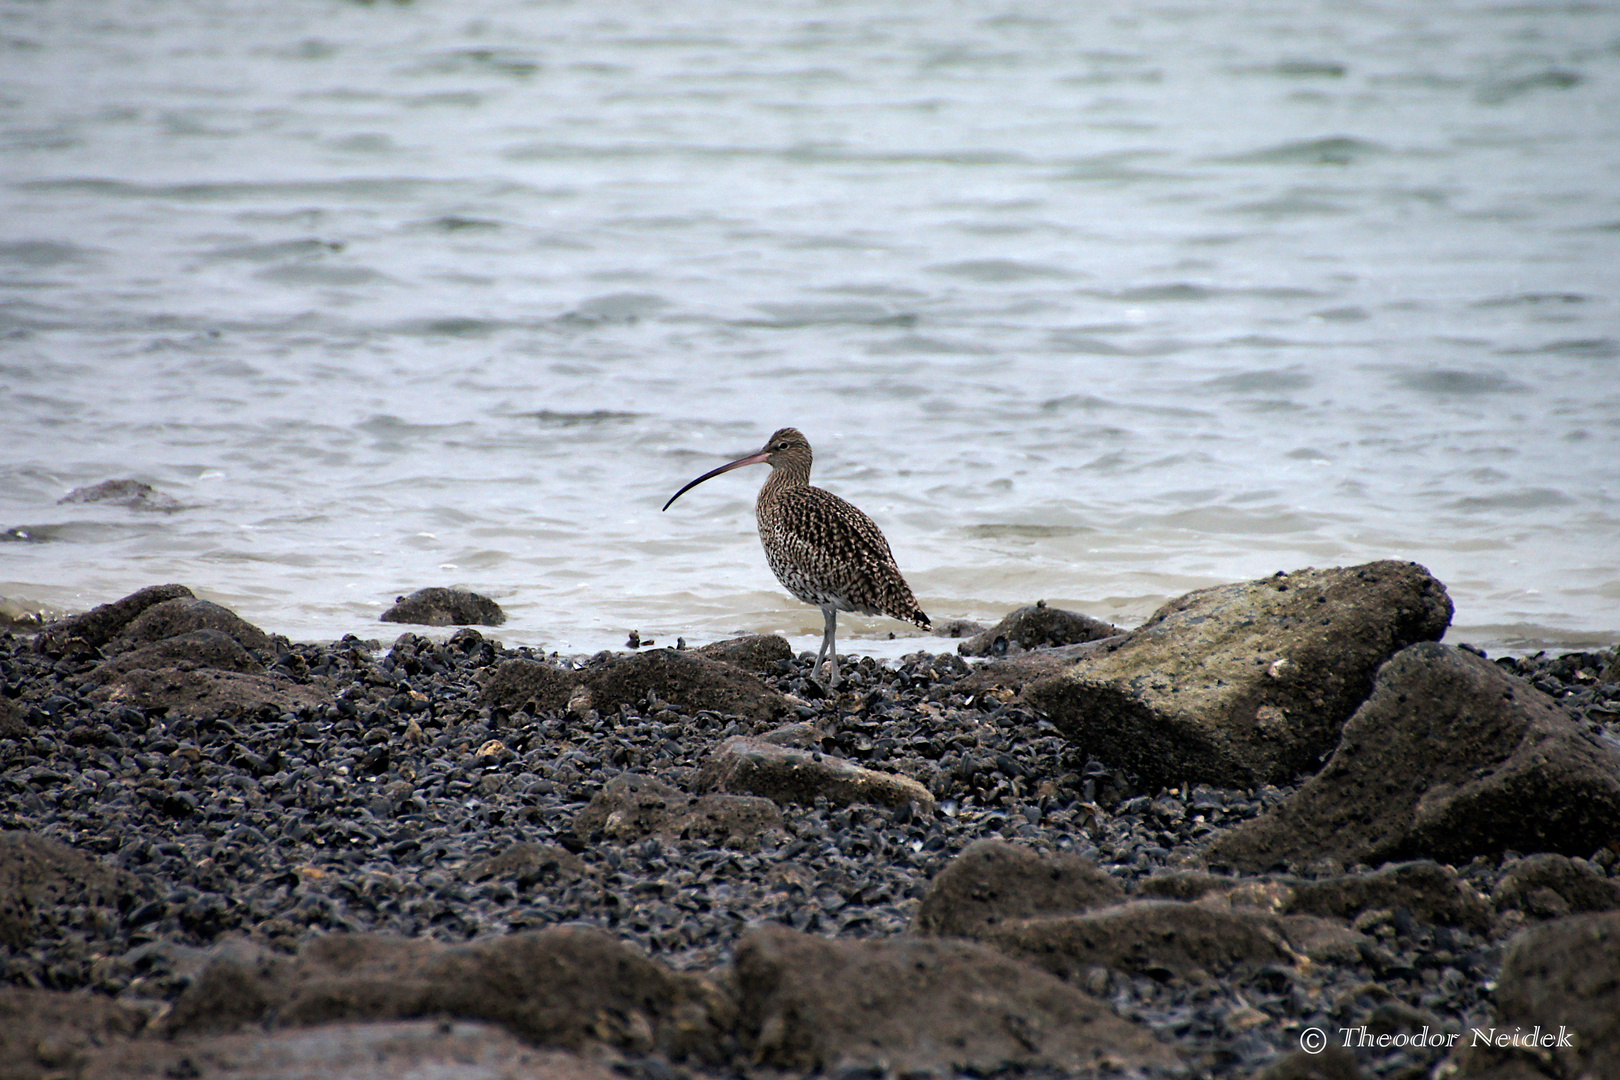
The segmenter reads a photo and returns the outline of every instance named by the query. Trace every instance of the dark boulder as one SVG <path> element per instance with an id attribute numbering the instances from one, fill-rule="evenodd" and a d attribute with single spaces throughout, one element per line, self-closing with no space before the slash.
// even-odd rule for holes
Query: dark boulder
<path id="1" fill-rule="evenodd" d="M 1322 771 L 1268 812 L 1217 837 L 1207 850 L 1208 860 L 1251 871 L 1330 858 L 1346 864 L 1429 858 L 1454 863 L 1509 850 L 1587 855 L 1620 834 L 1620 753 L 1570 720 L 1552 699 L 1471 652 L 1424 642 L 1404 650 L 1381 670 L 1373 694 L 1345 726 L 1341 744 Z"/>
<path id="2" fill-rule="evenodd" d="M 253 674 L 263 674 L 266 670 L 264 662 L 246 649 L 234 638 L 221 630 L 210 628 L 183 633 L 123 652 L 97 666 L 89 675 L 90 681 L 102 686 L 135 669 L 160 670 L 186 665 Z"/>
<path id="3" fill-rule="evenodd" d="M 102 1046 L 126 1044 L 147 1026 L 147 1012 L 103 995 L 84 992 L 65 992 L 0 984 L 0 1076 L 7 1080 L 47 1080 L 84 1076 L 86 1065 Z"/>
<path id="4" fill-rule="evenodd" d="M 1371 690 L 1374 674 L 1385 660 L 1412 642 L 1438 639 L 1449 623 L 1453 607 L 1442 585 L 1417 564 L 1387 561 L 1346 568 L 1281 573 L 1261 580 L 1198 590 L 1168 603 L 1143 625 L 1116 642 L 1088 651 L 1061 673 L 1030 683 L 1023 695 L 1085 752 L 1138 775 L 1148 784 L 1178 785 L 1185 781 L 1228 787 L 1288 782 L 1317 770 L 1321 758 L 1336 744 L 1341 726 Z"/>
<path id="5" fill-rule="evenodd" d="M 958 645 L 959 655 L 981 657 L 1001 656 L 1035 649 L 1069 645 L 1103 639 L 1125 633 L 1120 627 L 1081 613 L 1048 607 L 1044 601 L 1016 609 L 992 628 L 978 632 L 974 636 Z"/>
<path id="6" fill-rule="evenodd" d="M 328 707 L 333 699 L 323 692 L 279 677 L 205 668 L 174 668 L 156 669 L 136 668 L 110 676 L 107 681 L 88 695 L 89 700 L 195 720 L 285 713 Z"/>
<path id="7" fill-rule="evenodd" d="M 148 586 L 117 601 L 99 606 L 87 612 L 60 620 L 44 628 L 36 639 L 40 650 L 52 656 L 93 654 L 114 637 L 146 609 L 169 600 L 193 597 L 193 593 L 182 584 Z"/>
<path id="8" fill-rule="evenodd" d="M 108 647 L 112 653 L 121 653 L 167 639 L 203 630 L 215 630 L 229 637 L 264 661 L 273 661 L 279 650 L 275 639 L 219 604 L 193 597 L 178 597 L 147 607 L 122 627 Z"/>
<path id="9" fill-rule="evenodd" d="M 396 603 L 380 616 L 380 621 L 436 626 L 463 625 L 501 626 L 507 619 L 497 602 L 483 596 L 466 590 L 439 587 L 427 587 L 396 599 Z"/>

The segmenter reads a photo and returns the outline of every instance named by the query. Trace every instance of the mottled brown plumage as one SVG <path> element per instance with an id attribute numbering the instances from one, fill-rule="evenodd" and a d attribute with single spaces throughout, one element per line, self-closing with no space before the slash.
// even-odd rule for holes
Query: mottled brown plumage
<path id="1" fill-rule="evenodd" d="M 763 449 L 695 478 L 670 499 L 664 510 L 689 489 L 721 473 L 747 465 L 767 462 L 773 471 L 761 489 L 756 505 L 759 533 L 770 567 L 789 593 L 824 612 L 825 632 L 814 670 L 830 655 L 829 687 L 838 685 L 838 666 L 834 641 L 837 611 L 887 615 L 929 629 L 931 625 L 899 571 L 883 534 L 867 515 L 844 500 L 809 483 L 813 455 L 807 439 L 795 428 L 783 428 L 773 434 Z"/>

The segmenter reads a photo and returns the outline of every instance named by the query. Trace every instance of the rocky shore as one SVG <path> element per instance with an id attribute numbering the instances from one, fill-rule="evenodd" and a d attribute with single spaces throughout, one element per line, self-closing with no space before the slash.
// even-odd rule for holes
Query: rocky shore
<path id="1" fill-rule="evenodd" d="M 1167 1076 L 1560 1078 L 1620 1076 L 1620 660 L 1614 651 L 1500 660 L 1439 642 L 1452 613 L 1443 585 L 1412 563 L 1290 573 L 1188 594 L 1130 633 L 1038 607 L 972 645 L 982 662 L 950 654 L 853 663 L 833 695 L 807 679 L 810 658 L 775 637 L 568 658 L 506 648 L 477 631 L 312 645 L 275 638 L 179 586 L 158 586 L 28 634 L 0 639 L 0 1078 L 743 1077 Z"/>

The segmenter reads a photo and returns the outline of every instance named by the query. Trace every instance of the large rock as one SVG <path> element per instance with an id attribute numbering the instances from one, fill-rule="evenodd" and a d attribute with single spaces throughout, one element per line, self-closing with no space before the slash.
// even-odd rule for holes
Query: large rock
<path id="1" fill-rule="evenodd" d="M 566 710 L 616 711 L 622 703 L 640 709 L 648 693 L 688 714 L 706 710 L 758 720 L 774 718 L 788 711 L 790 701 L 753 676 L 731 665 L 686 651 L 660 649 L 612 656 L 606 662 L 575 670 L 535 660 L 510 659 L 497 666 L 483 686 L 484 703 L 516 710 L 531 701 L 540 711 L 560 713 Z"/>
<path id="2" fill-rule="evenodd" d="M 148 608 L 176 598 L 193 598 L 194 594 L 182 584 L 168 584 L 144 588 L 115 602 L 98 606 L 87 612 L 60 620 L 44 628 L 37 638 L 38 648 L 51 656 L 93 654 Z"/>
<path id="3" fill-rule="evenodd" d="M 1490 1037 L 1537 1034 L 1538 1046 L 1483 1046 L 1470 1028 L 1461 1041 L 1461 1070 L 1454 1074 L 1461 1080 L 1512 1080 L 1547 1077 L 1598 1079 L 1620 1077 L 1620 912 L 1572 916 L 1525 930 L 1510 941 L 1497 984 L 1495 1024 L 1479 1028 Z"/>
<path id="4" fill-rule="evenodd" d="M 1163 606 L 1149 621 L 1117 643 L 1085 653 L 1069 669 L 1026 686 L 1024 696 L 1088 754 L 1138 774 L 1148 784 L 1206 783 L 1226 787 L 1288 782 L 1317 770 L 1321 757 L 1333 748 L 1342 725 L 1369 692 L 1376 670 L 1391 655 L 1414 642 L 1438 639 L 1448 626 L 1453 607 L 1442 585 L 1418 564 L 1386 561 L 1354 567 L 1281 573 L 1267 579 L 1194 591 Z"/>
<path id="5" fill-rule="evenodd" d="M 980 1075 L 1008 1066 L 1116 1072 L 1171 1066 L 1176 1056 L 1143 1026 L 1115 1017 L 1106 1004 L 1039 970 L 972 942 L 923 938 L 827 940 L 769 923 L 747 933 L 736 946 L 735 970 L 744 1048 L 752 1048 L 754 1061 L 769 1068 L 834 1075 L 842 1068 L 879 1068 L 898 1074 L 971 1070 Z"/>
<path id="6" fill-rule="evenodd" d="M 197 631 L 214 630 L 224 634 L 265 661 L 273 661 L 279 651 L 275 639 L 227 608 L 212 602 L 188 596 L 171 599 L 147 607 L 120 629 L 109 645 L 110 650 L 119 653 Z"/>
<path id="7" fill-rule="evenodd" d="M 1121 886 L 1089 860 L 1070 854 L 1043 856 L 1026 846 L 985 838 L 970 845 L 931 880 L 911 926 L 914 933 L 939 936 L 978 936 L 995 924 L 1006 920 L 1051 913 L 1075 913 L 1123 901 L 1125 894 Z"/>
<path id="8" fill-rule="evenodd" d="M 185 665 L 251 674 L 264 674 L 265 664 L 240 644 L 236 639 L 217 629 L 202 629 L 179 634 L 122 653 L 96 667 L 89 675 L 90 681 L 102 686 L 135 669 L 160 670 Z"/>
<path id="9" fill-rule="evenodd" d="M 1047 606 L 1045 601 L 1016 609 L 992 628 L 978 632 L 974 636 L 958 645 L 959 655 L 983 657 L 1008 655 L 1035 649 L 1069 645 L 1103 639 L 1125 633 L 1121 628 L 1087 615 Z"/>
<path id="10" fill-rule="evenodd" d="M 1404 650 L 1381 670 L 1373 694 L 1345 726 L 1341 744 L 1321 773 L 1262 816 L 1218 836 L 1205 853 L 1210 861 L 1248 870 L 1330 859 L 1371 864 L 1425 857 L 1453 863 L 1509 850 L 1588 855 L 1620 834 L 1620 753 L 1570 720 L 1551 698 L 1468 651 L 1424 642 Z"/>
<path id="11" fill-rule="evenodd" d="M 427 587 L 396 599 L 396 603 L 380 616 L 380 621 L 437 626 L 460 625 L 500 626 L 507 620 L 504 612 L 494 600 L 466 590 L 437 587 Z"/>
<path id="12" fill-rule="evenodd" d="M 666 968 L 599 930 L 574 927 L 553 927 L 450 947 L 429 939 L 406 939 L 367 934 L 337 934 L 312 940 L 291 961 L 265 954 L 254 961 L 224 954 L 204 969 L 175 1002 L 165 1024 L 170 1035 L 225 1032 L 256 1021 L 294 1027 L 363 1020 L 399 1020 L 440 1015 L 499 1024 L 533 1045 L 579 1048 L 598 1043 L 640 1053 L 654 1051 L 713 1059 L 732 1022 L 731 1002 L 703 979 Z"/>
<path id="13" fill-rule="evenodd" d="M 864 768 L 842 758 L 738 735 L 723 742 L 708 758 L 700 770 L 697 782 L 699 791 L 761 796 L 779 804 L 812 805 L 819 795 L 835 805 L 862 803 L 895 808 L 913 805 L 931 814 L 936 801 L 926 787 L 911 778 Z"/>

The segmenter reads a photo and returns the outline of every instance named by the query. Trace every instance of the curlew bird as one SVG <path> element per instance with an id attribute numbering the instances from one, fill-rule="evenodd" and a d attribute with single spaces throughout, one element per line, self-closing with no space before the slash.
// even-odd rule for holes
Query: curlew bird
<path id="1" fill-rule="evenodd" d="M 798 599 L 823 610 L 826 631 L 811 675 L 814 679 L 824 659 L 831 659 L 827 688 L 838 686 L 838 664 L 834 640 L 837 611 L 887 615 L 930 630 L 931 624 L 899 571 L 884 535 L 866 514 L 842 499 L 809 483 L 812 461 L 812 448 L 802 433 L 791 427 L 777 430 L 762 449 L 705 473 L 685 485 L 663 506 L 664 511 L 690 488 L 728 471 L 753 464 L 768 463 L 773 470 L 761 489 L 755 506 L 759 533 L 770 567 L 783 586 Z"/>

